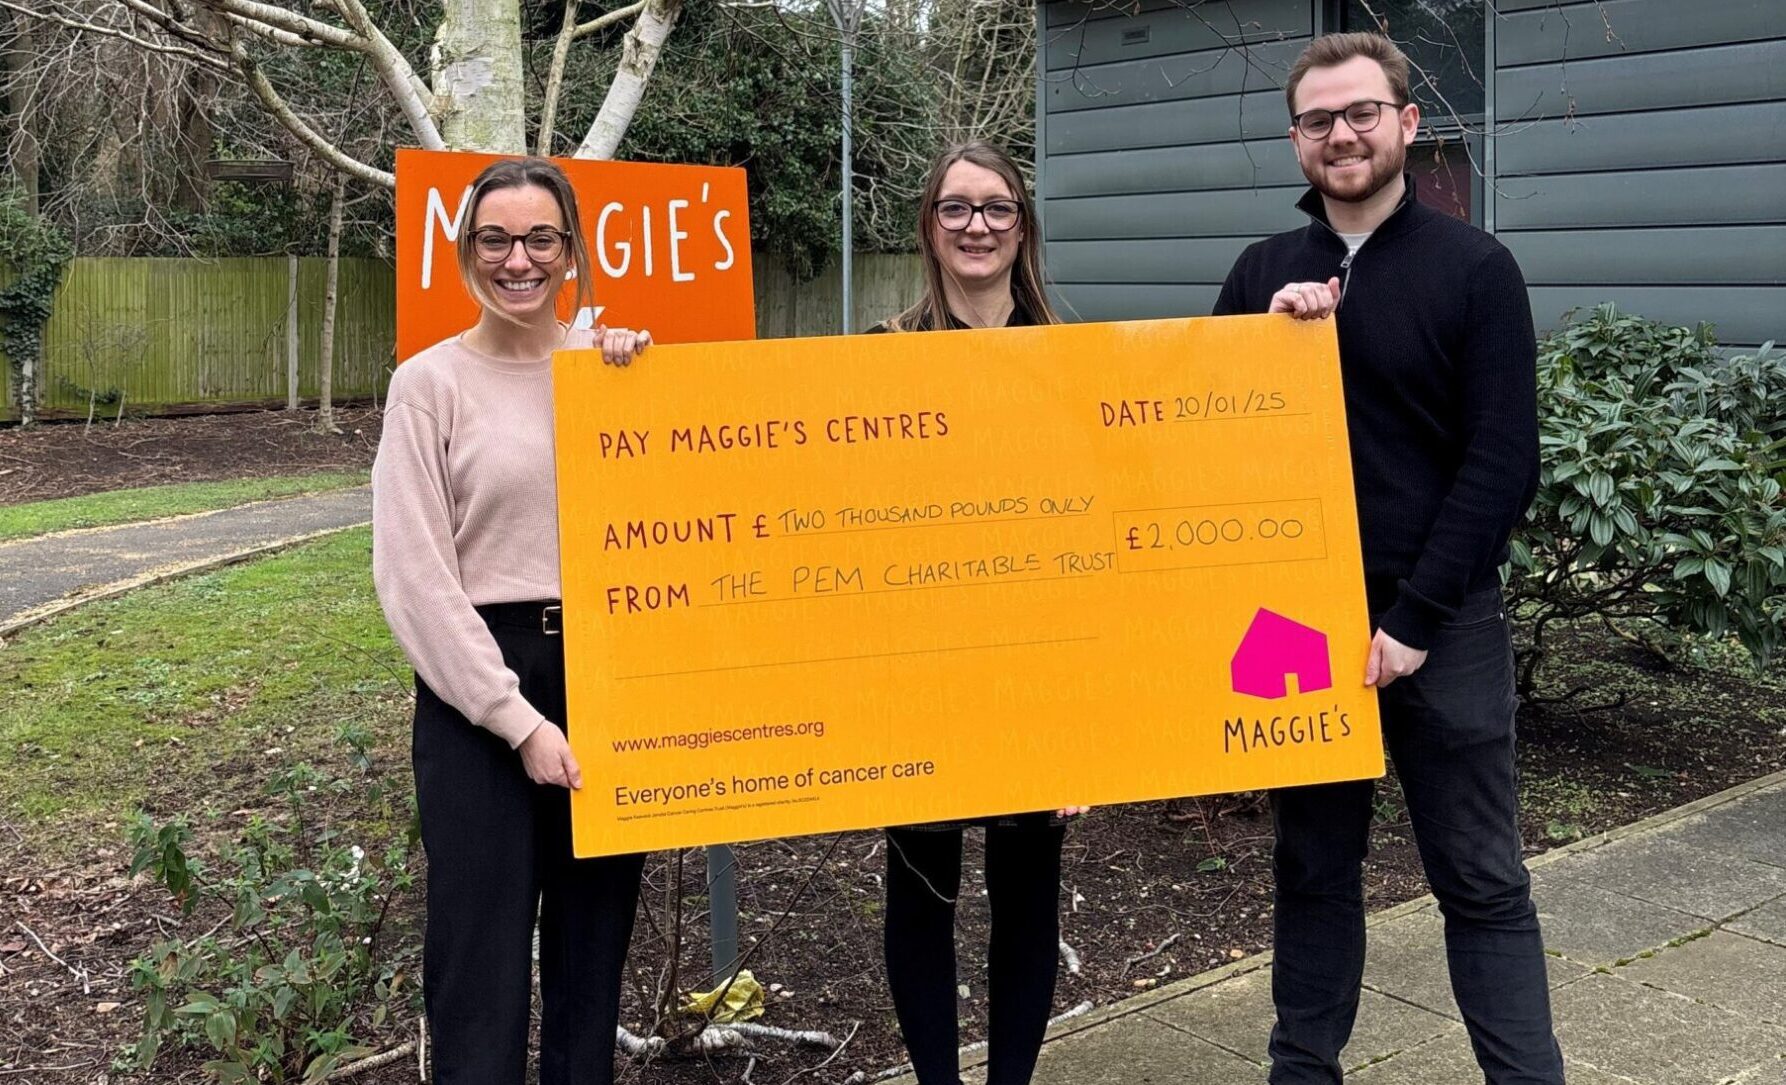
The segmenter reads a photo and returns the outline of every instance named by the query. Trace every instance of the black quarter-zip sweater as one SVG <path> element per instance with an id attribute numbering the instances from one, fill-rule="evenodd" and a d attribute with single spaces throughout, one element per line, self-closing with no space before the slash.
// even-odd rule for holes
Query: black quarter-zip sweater
<path id="1" fill-rule="evenodd" d="M 1336 320 L 1369 606 L 1385 632 L 1410 647 L 1428 648 L 1439 625 L 1455 614 L 1466 593 L 1497 584 L 1509 537 L 1533 498 L 1538 472 L 1535 335 L 1525 283 L 1512 254 L 1489 234 L 1415 201 L 1412 177 L 1397 209 L 1371 234 L 1346 267 L 1347 246 L 1328 223 L 1320 193 L 1311 189 L 1297 205 L 1314 220 L 1306 227 L 1270 237 L 1245 249 L 1226 279 L 1213 312 L 1218 315 L 1265 313 L 1273 294 L 1288 283 L 1342 278 L 1344 289 Z"/>

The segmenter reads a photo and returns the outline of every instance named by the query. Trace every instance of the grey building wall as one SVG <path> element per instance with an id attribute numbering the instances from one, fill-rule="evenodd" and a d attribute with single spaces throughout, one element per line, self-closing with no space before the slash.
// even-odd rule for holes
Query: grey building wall
<path id="1" fill-rule="evenodd" d="M 1786 333 L 1786 0 L 1496 0 L 1482 57 L 1488 106 L 1481 222 L 1509 245 L 1526 273 L 1539 326 L 1553 326 L 1566 309 L 1609 300 L 1648 317 L 1682 323 L 1714 322 L 1725 343 L 1751 345 Z M 1323 21 L 1319 0 L 1142 1 L 1133 15 L 1078 0 L 1041 5 L 1037 152 L 1041 211 L 1051 273 L 1065 302 L 1085 320 L 1207 314 L 1232 258 L 1252 239 L 1306 222 L 1291 206 L 1303 184 L 1287 140 L 1281 82 L 1295 56 Z M 1246 57 L 1222 40 L 1239 35 L 1250 44 Z"/>
<path id="2" fill-rule="evenodd" d="M 1049 272 L 1061 297 L 1083 320 L 1110 320 L 1208 313 L 1232 261 L 1249 242 L 1307 221 L 1292 207 L 1304 183 L 1286 137 L 1287 115 L 1280 87 L 1288 69 L 1314 32 L 1314 5 L 1308 0 L 1234 0 L 1188 7 L 1170 0 L 1141 0 L 1139 14 L 1127 15 L 1078 0 L 1042 4 L 1037 142 L 1039 195 Z M 1224 38 L 1245 37 L 1247 54 L 1230 48 Z"/>
<path id="3" fill-rule="evenodd" d="M 1679 323 L 1714 322 L 1724 343 L 1755 344 L 1786 333 L 1786 2 L 1779 0 L 1603 0 L 1559 5 L 1553 0 L 1497 0 L 1503 17 L 1493 23 L 1496 107 L 1494 229 L 1525 270 L 1539 325 L 1552 324 L 1565 309 L 1607 300 L 1651 318 Z"/>

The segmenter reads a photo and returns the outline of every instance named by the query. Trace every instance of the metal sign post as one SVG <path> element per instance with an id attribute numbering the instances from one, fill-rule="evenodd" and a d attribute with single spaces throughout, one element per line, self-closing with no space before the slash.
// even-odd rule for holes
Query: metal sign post
<path id="1" fill-rule="evenodd" d="M 731 975 L 740 958 L 739 944 L 736 863 L 735 853 L 730 845 L 711 845 L 706 847 L 713 982 L 722 983 Z"/>
<path id="2" fill-rule="evenodd" d="M 842 146 L 841 332 L 848 335 L 853 328 L 853 182 L 852 155 L 853 61 L 856 39 L 867 0 L 826 0 L 841 40 Z M 713 845 L 706 848 L 712 961 L 715 982 L 724 982 L 740 960 L 736 865 L 736 856 L 730 845 Z"/>
<path id="3" fill-rule="evenodd" d="M 840 35 L 841 49 L 842 128 L 841 187 L 842 234 L 841 245 L 842 333 L 849 334 L 853 328 L 853 169 L 852 161 L 853 75 L 853 59 L 856 40 L 866 0 L 827 0 L 827 5 Z"/>

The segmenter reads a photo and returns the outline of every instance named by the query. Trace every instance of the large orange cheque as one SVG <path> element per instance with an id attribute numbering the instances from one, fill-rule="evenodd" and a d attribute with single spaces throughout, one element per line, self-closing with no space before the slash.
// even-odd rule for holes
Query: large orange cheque
<path id="1" fill-rule="evenodd" d="M 623 371 L 584 351 L 556 356 L 557 443 L 570 735 L 586 784 L 572 799 L 578 854 L 593 855 L 1377 776 L 1384 767 L 1375 693 L 1363 685 L 1369 634 L 1336 343 L 1331 324 L 1258 316 L 661 347 Z"/>

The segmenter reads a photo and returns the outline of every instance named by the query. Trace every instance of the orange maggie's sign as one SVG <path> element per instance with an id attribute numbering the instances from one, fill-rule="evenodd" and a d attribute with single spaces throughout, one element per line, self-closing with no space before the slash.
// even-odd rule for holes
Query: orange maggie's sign
<path id="1" fill-rule="evenodd" d="M 684 343 L 755 338 L 755 326 L 746 173 L 740 168 L 558 159 L 577 194 L 584 236 L 593 266 L 577 273 L 593 275 L 594 306 L 585 312 L 571 313 L 573 291 L 567 289 L 560 301 L 560 317 L 581 327 L 599 323 L 649 329 L 659 343 Z M 498 155 L 404 149 L 396 155 L 397 355 L 398 362 L 476 323 L 478 306 L 461 285 L 456 253 L 457 238 L 472 225 L 466 220 L 471 181 Z"/>

